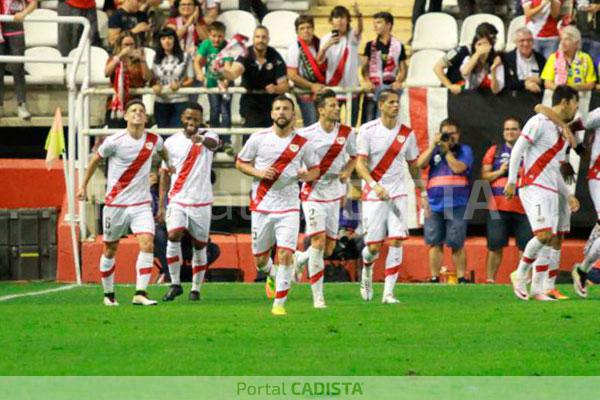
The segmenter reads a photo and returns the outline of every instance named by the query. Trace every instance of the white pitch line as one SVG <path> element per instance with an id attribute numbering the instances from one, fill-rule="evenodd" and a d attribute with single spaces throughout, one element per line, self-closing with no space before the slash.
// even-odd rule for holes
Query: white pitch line
<path id="1" fill-rule="evenodd" d="M 24 297 L 35 296 L 42 295 L 55 292 L 63 291 L 72 289 L 80 285 L 72 284 L 71 285 L 63 286 L 55 288 L 43 290 L 35 292 L 31 292 L 21 293 L 10 295 L 0 297 L 0 302 L 14 299 Z"/>

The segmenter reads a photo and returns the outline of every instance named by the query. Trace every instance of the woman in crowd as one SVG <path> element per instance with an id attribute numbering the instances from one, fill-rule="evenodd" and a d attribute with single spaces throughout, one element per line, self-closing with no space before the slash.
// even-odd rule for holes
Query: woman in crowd
<path id="1" fill-rule="evenodd" d="M 471 46 L 471 55 L 465 57 L 462 64 L 460 71 L 465 81 L 465 89 L 469 90 L 484 89 L 490 89 L 494 94 L 498 94 L 504 87 L 504 70 L 500 56 L 495 53 L 493 46 L 494 40 L 486 35 L 476 35 L 473 39 Z"/>
<path id="2" fill-rule="evenodd" d="M 193 82 L 194 77 L 193 70 L 189 67 L 191 63 L 191 57 L 189 53 L 184 53 L 181 48 L 175 30 L 168 28 L 163 28 L 158 34 L 156 50 L 156 54 L 152 70 L 154 78 L 153 90 L 156 95 L 154 114 L 158 127 L 177 127 L 181 126 L 180 116 L 186 104 L 189 100 L 189 95 L 175 93 L 168 95 L 161 94 L 168 89 L 176 93 L 181 86 L 190 86 Z"/>
<path id="3" fill-rule="evenodd" d="M 126 123 L 123 119 L 124 112 L 124 108 L 128 101 L 135 97 L 130 95 L 129 90 L 135 88 L 142 88 L 149 82 L 152 76 L 145 59 L 143 48 L 138 48 L 134 37 L 128 30 L 120 33 L 113 49 L 112 55 L 107 61 L 105 68 L 105 76 L 110 78 L 114 91 L 112 99 L 109 98 L 106 122 L 110 128 L 124 128 Z"/>
<path id="4" fill-rule="evenodd" d="M 195 54 L 197 47 L 200 42 L 208 37 L 208 33 L 207 26 L 204 20 L 200 4 L 198 0 L 176 0 L 173 7 L 173 14 L 167 21 L 166 27 L 171 28 L 176 31 L 180 46 L 183 51 L 193 56 Z"/>

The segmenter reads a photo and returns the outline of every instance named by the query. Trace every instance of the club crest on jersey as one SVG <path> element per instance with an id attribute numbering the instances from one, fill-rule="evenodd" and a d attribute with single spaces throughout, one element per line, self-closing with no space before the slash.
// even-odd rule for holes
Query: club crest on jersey
<path id="1" fill-rule="evenodd" d="M 155 145 L 151 142 L 147 142 L 145 145 L 145 148 L 149 150 L 152 150 L 154 146 Z"/>
<path id="2" fill-rule="evenodd" d="M 400 134 L 397 138 L 398 142 L 403 143 L 405 142 L 406 138 L 405 136 L 401 135 Z"/>
<path id="3" fill-rule="evenodd" d="M 295 153 L 296 152 L 299 150 L 299 146 L 295 144 L 291 144 L 289 147 L 291 151 Z"/>
<path id="4" fill-rule="evenodd" d="M 338 144 L 342 145 L 346 142 L 346 138 L 342 137 L 338 137 L 336 140 Z"/>

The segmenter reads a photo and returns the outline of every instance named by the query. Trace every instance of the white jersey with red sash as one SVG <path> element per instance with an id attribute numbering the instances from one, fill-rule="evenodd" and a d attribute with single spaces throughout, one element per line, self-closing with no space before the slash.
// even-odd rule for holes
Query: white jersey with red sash
<path id="1" fill-rule="evenodd" d="M 352 29 L 344 35 L 340 36 L 340 39 L 338 43 L 328 48 L 325 54 L 327 66 L 326 73 L 326 78 L 327 86 L 333 86 L 352 87 L 359 86 L 358 73 L 359 47 L 361 36 L 354 30 Z M 329 33 L 321 39 L 321 47 L 331 39 L 333 34 Z"/>
<path id="2" fill-rule="evenodd" d="M 254 212 L 277 213 L 299 211 L 299 198 L 298 173 L 303 164 L 310 168 L 318 167 L 314 150 L 306 138 L 295 132 L 286 137 L 279 137 L 271 128 L 253 133 L 238 156 L 239 161 L 253 164 L 256 169 L 263 170 L 272 167 L 278 171 L 274 180 L 253 180 L 250 208 Z"/>
<path id="3" fill-rule="evenodd" d="M 408 195 L 408 191 L 405 182 L 405 170 L 404 159 L 409 163 L 415 162 L 419 154 L 415 132 L 398 122 L 394 128 L 388 129 L 381 122 L 380 118 L 362 125 L 359 129 L 357 155 L 368 158 L 368 167 L 373 179 L 383 186 L 392 198 Z M 380 200 L 364 181 L 363 183 L 363 200 L 370 201 Z"/>
<path id="4" fill-rule="evenodd" d="M 211 180 L 211 168 L 213 157 L 213 152 L 200 143 L 194 144 L 182 131 L 166 139 L 164 146 L 176 171 L 171 177 L 171 186 L 169 192 L 169 203 L 185 206 L 203 206 L 212 204 L 213 198 Z M 203 136 L 219 142 L 218 135 L 213 132 L 206 132 Z M 164 161 L 163 168 L 165 168 Z"/>
<path id="5" fill-rule="evenodd" d="M 519 184 L 522 187 L 529 185 L 537 186 L 554 192 L 558 192 L 558 183 L 560 162 L 564 160 L 567 143 L 556 125 L 550 120 L 542 114 L 537 114 L 528 120 L 523 129 L 521 134 L 530 144 L 525 151 L 523 157 L 523 172 Z"/>
<path id="6" fill-rule="evenodd" d="M 163 150 L 163 139 L 158 135 L 146 131 L 137 141 L 125 130 L 107 137 L 97 150 L 100 157 L 108 159 L 107 187 L 105 205 L 114 207 L 123 206 L 131 206 L 151 203 L 149 176 L 153 152 Z"/>
<path id="7" fill-rule="evenodd" d="M 331 132 L 326 132 L 318 122 L 300 131 L 300 134 L 308 139 L 316 154 L 316 159 L 319 164 L 320 174 L 318 180 L 303 184 L 300 196 L 302 201 L 332 202 L 341 199 L 346 193 L 346 186 L 339 179 L 339 175 L 344 168 L 348 159 L 356 156 L 356 135 L 351 127 L 345 125 L 337 124 Z"/>

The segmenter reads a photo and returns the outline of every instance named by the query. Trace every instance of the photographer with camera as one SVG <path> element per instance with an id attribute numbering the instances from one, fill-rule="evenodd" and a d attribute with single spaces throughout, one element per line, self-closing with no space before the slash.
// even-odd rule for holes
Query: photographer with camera
<path id="1" fill-rule="evenodd" d="M 521 253 L 532 236 L 531 228 L 518 195 L 509 200 L 505 196 L 503 192 L 507 182 L 509 161 L 513 146 L 520 134 L 521 126 L 520 120 L 514 117 L 509 117 L 504 120 L 503 129 L 504 144 L 492 145 L 485 154 L 482 164 L 482 179 L 490 182 L 493 196 L 490 200 L 488 206 L 490 212 L 487 223 L 487 243 L 488 251 L 486 263 L 487 267 L 487 283 L 494 283 L 497 271 L 502 261 L 503 249 L 508 245 L 509 235 L 512 231 L 516 239 L 516 243 Z"/>
<path id="2" fill-rule="evenodd" d="M 467 223 L 464 217 L 471 190 L 469 178 L 473 161 L 473 154 L 470 146 L 460 143 L 460 129 L 457 122 L 449 118 L 441 122 L 440 131 L 431 139 L 429 147 L 420 155 L 417 161 L 417 166 L 422 169 L 429 166 L 427 181 L 427 194 L 429 206 L 426 210 L 424 229 L 425 243 L 430 246 L 429 253 L 429 261 L 432 283 L 438 283 L 443 255 L 443 247 L 444 243 L 452 249 L 452 261 L 455 266 L 459 283 L 468 283 L 464 276 L 466 265 L 466 255 L 464 249 L 464 242 L 466 234 Z"/>

